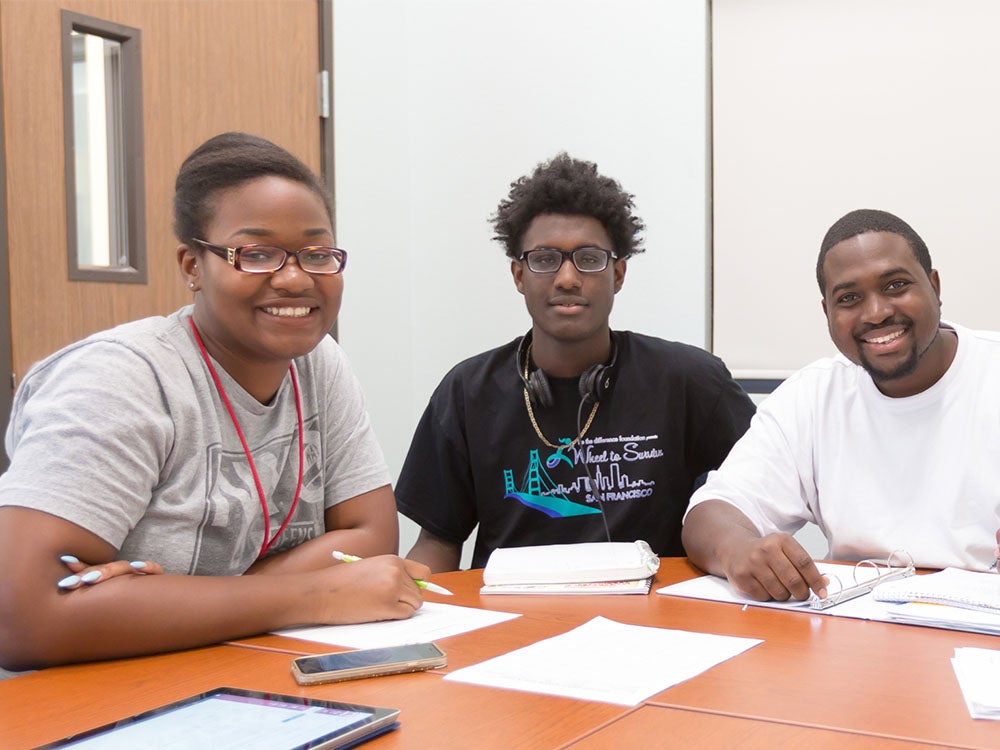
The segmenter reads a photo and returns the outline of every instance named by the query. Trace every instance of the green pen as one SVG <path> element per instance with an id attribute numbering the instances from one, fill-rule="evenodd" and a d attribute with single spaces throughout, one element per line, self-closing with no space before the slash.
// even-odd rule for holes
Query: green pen
<path id="1" fill-rule="evenodd" d="M 453 596 L 452 592 L 441 586 L 431 582 L 420 579 L 413 579 L 415 584 L 420 588 L 442 595 Z M 343 562 L 356 562 L 362 560 L 363 558 L 335 550 L 331 553 L 333 558 Z"/>

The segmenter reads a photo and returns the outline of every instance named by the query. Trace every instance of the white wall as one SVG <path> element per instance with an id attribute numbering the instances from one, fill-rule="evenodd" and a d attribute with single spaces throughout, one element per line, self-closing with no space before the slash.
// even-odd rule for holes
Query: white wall
<path id="1" fill-rule="evenodd" d="M 833 221 L 856 207 L 890 210 L 909 222 L 925 240 L 942 278 L 943 316 L 976 328 L 1000 329 L 1000 309 L 992 291 L 980 282 L 1000 276 L 997 228 L 1000 114 L 997 79 L 1000 68 L 1000 3 L 984 0 L 716 0 L 712 3 L 714 128 L 714 351 L 735 370 L 792 370 L 835 351 L 827 336 L 814 269 L 821 239 Z"/>
<path id="2" fill-rule="evenodd" d="M 398 474 L 414 427 L 430 394 L 444 373 L 460 360 L 518 336 L 531 325 L 500 246 L 492 241 L 488 220 L 512 181 L 560 150 L 591 160 L 636 196 L 637 211 L 647 224 L 647 253 L 631 260 L 625 286 L 618 297 L 611 325 L 702 345 L 707 344 L 708 121 L 706 0 L 509 0 L 501 3 L 452 0 L 334 0 L 334 99 L 338 243 L 350 252 L 340 336 L 364 386 L 372 418 L 394 474 Z M 406 521 L 401 549 L 406 553 L 416 532 Z"/>

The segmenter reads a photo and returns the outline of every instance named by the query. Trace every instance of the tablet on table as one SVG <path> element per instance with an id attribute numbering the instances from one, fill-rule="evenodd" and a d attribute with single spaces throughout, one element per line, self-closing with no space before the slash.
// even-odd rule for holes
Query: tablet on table
<path id="1" fill-rule="evenodd" d="M 45 745 L 40 748 L 80 748 L 86 750 L 127 749 L 155 746 L 159 750 L 223 750 L 228 747 L 246 750 L 322 750 L 347 747 L 395 728 L 400 710 L 226 687 L 220 687 Z"/>

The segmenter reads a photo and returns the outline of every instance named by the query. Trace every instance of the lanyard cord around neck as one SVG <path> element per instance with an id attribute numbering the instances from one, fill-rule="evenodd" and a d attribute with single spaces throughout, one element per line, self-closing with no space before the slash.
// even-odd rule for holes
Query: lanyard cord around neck
<path id="1" fill-rule="evenodd" d="M 289 524 L 299 501 L 303 480 L 304 454 L 303 435 L 304 431 L 300 393 L 294 366 L 290 364 L 289 368 L 296 404 L 298 436 L 298 478 L 294 498 L 288 513 L 277 532 L 271 538 L 268 506 L 259 476 L 249 448 L 236 416 L 220 379 L 210 359 L 192 316 L 189 322 L 199 349 L 216 386 L 218 392 L 227 410 L 240 441 L 252 473 L 263 514 L 264 537 L 258 559 L 262 558 L 267 551 L 271 548 Z"/>

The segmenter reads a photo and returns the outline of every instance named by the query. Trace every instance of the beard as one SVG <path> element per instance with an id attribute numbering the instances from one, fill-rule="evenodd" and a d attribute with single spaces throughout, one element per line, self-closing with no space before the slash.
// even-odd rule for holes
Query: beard
<path id="1" fill-rule="evenodd" d="M 937 328 L 931 340 L 923 350 L 919 352 L 916 343 L 911 349 L 908 357 L 890 370 L 879 368 L 867 357 L 863 351 L 859 352 L 860 363 L 863 368 L 872 378 L 877 383 L 883 383 L 907 377 L 915 372 L 922 358 L 933 344 L 940 334 L 940 328 Z"/>
<path id="2" fill-rule="evenodd" d="M 860 357 L 860 363 L 863 368 L 872 378 L 877 383 L 881 383 L 906 377 L 914 373 L 919 363 L 920 355 L 914 347 L 906 360 L 899 364 L 891 370 L 880 369 L 863 354 Z"/>

